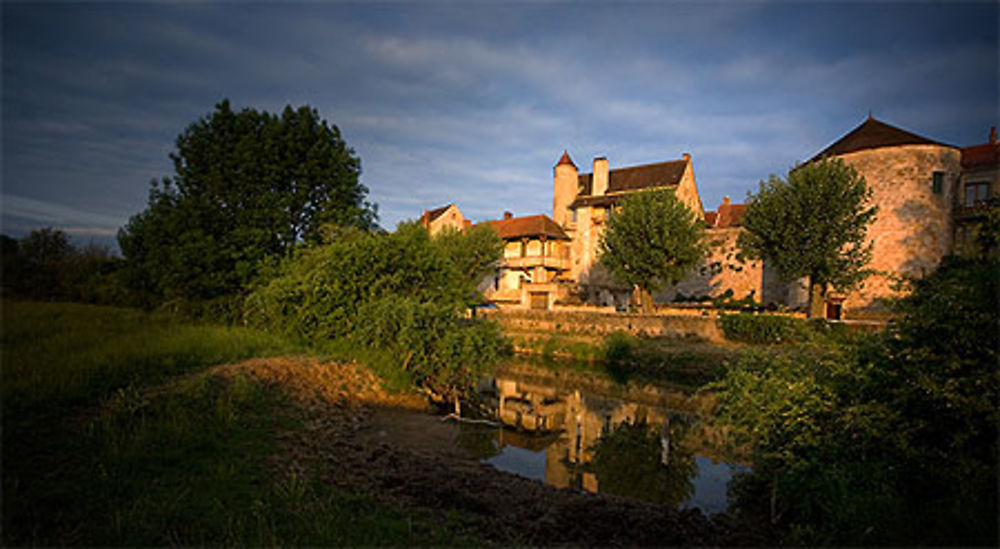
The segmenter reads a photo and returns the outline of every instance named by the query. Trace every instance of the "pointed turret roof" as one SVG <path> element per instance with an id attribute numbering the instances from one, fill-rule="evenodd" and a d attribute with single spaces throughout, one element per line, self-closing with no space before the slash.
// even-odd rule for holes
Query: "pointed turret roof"
<path id="1" fill-rule="evenodd" d="M 564 152 L 559 160 L 555 166 L 564 165 L 570 165 L 576 168 L 576 166 L 568 154 L 568 151 L 564 150 Z"/>
<path id="2" fill-rule="evenodd" d="M 878 120 L 869 114 L 868 118 L 859 126 L 826 148 L 809 160 L 811 162 L 827 156 L 837 156 L 868 149 L 907 145 L 928 145 L 951 146 L 928 139 Z"/>

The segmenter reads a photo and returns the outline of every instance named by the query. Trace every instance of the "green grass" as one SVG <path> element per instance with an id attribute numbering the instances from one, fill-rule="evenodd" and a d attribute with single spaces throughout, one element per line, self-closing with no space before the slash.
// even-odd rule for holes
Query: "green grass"
<path id="1" fill-rule="evenodd" d="M 4 302 L 2 313 L 2 394 L 5 410 L 84 404 L 127 385 L 141 386 L 159 383 L 167 378 L 213 364 L 235 361 L 251 357 L 306 352 L 305 347 L 259 331 L 229 327 L 177 323 L 164 316 L 128 309 L 75 304 Z"/>
<path id="2" fill-rule="evenodd" d="M 152 545 L 391 545 L 476 543 L 466 536 L 459 517 L 452 521 L 431 518 L 427 513 L 374 502 L 369 496 L 340 492 L 315 479 L 283 476 L 267 466 L 267 458 L 276 452 L 275 431 L 299 427 L 303 414 L 278 390 L 246 377 L 188 376 L 213 364 L 258 356 L 309 350 L 264 333 L 244 329 L 174 323 L 168 319 L 131 310 L 64 304 L 5 303 L 3 313 L 3 545 L 147 546 Z M 169 383 L 170 390 L 150 388 Z"/>

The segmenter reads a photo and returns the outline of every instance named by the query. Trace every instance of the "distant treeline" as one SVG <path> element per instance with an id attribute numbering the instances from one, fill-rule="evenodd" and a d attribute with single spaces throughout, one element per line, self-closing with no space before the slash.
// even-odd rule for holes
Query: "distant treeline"
<path id="1" fill-rule="evenodd" d="M 87 303 L 135 305 L 135 298 L 119 283 L 118 274 L 122 266 L 122 259 L 114 255 L 108 246 L 91 243 L 81 246 L 74 246 L 65 232 L 57 229 L 46 228 L 35 230 L 19 240 L 7 235 L 0 235 L 0 245 L 2 249 L 2 289 L 4 298 L 12 298 L 47 301 L 73 301 Z"/>

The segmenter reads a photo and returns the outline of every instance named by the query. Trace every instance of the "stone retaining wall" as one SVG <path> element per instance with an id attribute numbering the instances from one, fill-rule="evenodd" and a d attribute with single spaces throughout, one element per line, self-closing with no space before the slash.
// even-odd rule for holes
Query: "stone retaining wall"
<path id="1" fill-rule="evenodd" d="M 486 313 L 488 317 L 498 321 L 505 329 L 518 331 L 597 335 L 603 335 L 619 331 L 650 337 L 684 337 L 699 338 L 714 342 L 724 341 L 723 333 L 716 316 L 704 316 L 688 314 L 649 315 L 606 312 L 535 311 L 527 310 L 494 310 Z"/>

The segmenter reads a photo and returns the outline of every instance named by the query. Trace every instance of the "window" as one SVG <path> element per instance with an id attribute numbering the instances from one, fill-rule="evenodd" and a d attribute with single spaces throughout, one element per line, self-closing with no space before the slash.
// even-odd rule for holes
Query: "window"
<path id="1" fill-rule="evenodd" d="M 943 190 L 944 176 L 944 172 L 938 171 L 933 172 L 932 192 L 935 194 L 942 194 Z"/>
<path id="2" fill-rule="evenodd" d="M 573 223 L 576 223 L 577 221 L 577 211 L 576 209 L 572 209 L 571 212 L 571 219 Z"/>
<path id="3" fill-rule="evenodd" d="M 971 207 L 983 203 L 989 198 L 989 182 L 974 182 L 966 184 L 965 189 L 965 199 L 964 206 Z"/>

